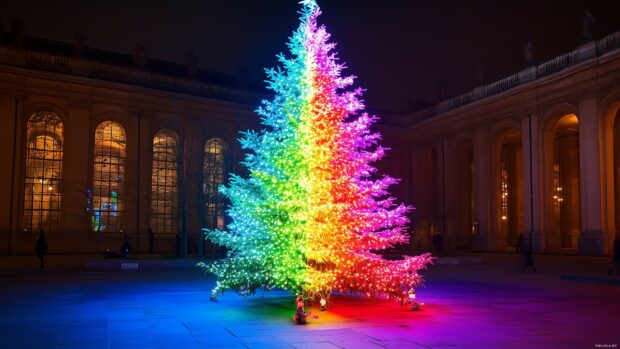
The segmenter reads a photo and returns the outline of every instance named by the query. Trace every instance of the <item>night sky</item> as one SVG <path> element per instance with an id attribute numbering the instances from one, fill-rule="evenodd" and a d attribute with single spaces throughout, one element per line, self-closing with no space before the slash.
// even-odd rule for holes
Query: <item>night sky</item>
<path id="1" fill-rule="evenodd" d="M 572 49 L 581 43 L 581 16 L 587 7 L 595 17 L 594 36 L 599 38 L 620 28 L 620 0 L 594 1 L 521 0 L 424 1 L 414 0 L 318 0 L 324 13 L 320 20 L 331 32 L 341 58 L 349 67 L 348 72 L 358 76 L 358 84 L 368 90 L 365 96 L 369 107 L 381 110 L 404 111 L 415 101 L 421 99 L 436 102 L 438 81 L 447 80 L 448 95 L 458 95 L 478 85 L 478 67 L 484 61 L 486 82 L 493 81 L 520 70 L 524 64 L 523 46 L 529 36 L 534 42 L 534 58 L 539 62 Z M 150 57 L 182 63 L 186 62 L 187 53 L 191 48 L 200 56 L 200 68 L 234 74 L 240 67 L 257 80 L 264 79 L 263 68 L 276 64 L 275 53 L 286 51 L 285 43 L 297 24 L 297 1 L 291 0 L 185 0 L 181 1 L 163 0 L 102 1 L 76 0 L 43 1 L 25 0 L 5 0 L 0 3 L 0 15 L 7 31 L 12 19 L 21 14 L 28 35 L 71 42 L 76 28 L 84 34 L 87 46 L 131 54 L 137 41 L 146 44 Z"/>

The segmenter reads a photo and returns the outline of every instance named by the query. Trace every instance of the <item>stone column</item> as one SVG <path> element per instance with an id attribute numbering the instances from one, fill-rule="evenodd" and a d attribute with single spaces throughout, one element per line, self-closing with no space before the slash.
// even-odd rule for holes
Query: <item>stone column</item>
<path id="1" fill-rule="evenodd" d="M 455 241 L 451 240 L 450 235 L 447 233 L 451 230 L 449 210 L 450 200 L 450 193 L 454 193 L 451 189 L 450 172 L 452 168 L 450 165 L 450 160 L 448 156 L 449 152 L 448 142 L 444 140 L 436 143 L 437 162 L 438 188 L 436 195 L 436 213 L 436 225 L 434 233 L 440 232 L 443 235 L 444 249 L 454 249 Z"/>
<path id="2" fill-rule="evenodd" d="M 605 239 L 602 227 L 602 204 L 601 167 L 600 121 L 598 115 L 597 97 L 593 96 L 579 102 L 579 136 L 581 208 L 581 233 L 578 243 L 578 252 L 582 255 L 603 255 L 605 251 Z"/>
<path id="3" fill-rule="evenodd" d="M 493 224 L 490 213 L 491 195 L 492 191 L 489 183 L 493 182 L 491 177 L 490 154 L 490 148 L 488 130 L 484 129 L 477 129 L 474 135 L 473 155 L 474 167 L 474 201 L 475 217 L 473 222 L 476 227 L 477 231 L 474 237 L 473 246 L 475 250 L 484 251 L 489 250 L 491 246 L 490 242 L 491 238 L 489 235 Z"/>
<path id="4" fill-rule="evenodd" d="M 19 153 L 14 148 L 14 144 L 19 148 L 21 137 L 20 117 L 17 118 L 17 124 L 15 124 L 15 117 L 19 110 L 19 103 L 17 98 L 5 95 L 0 97 L 0 117 L 3 121 L 0 130 L 0 162 L 5 165 L 0 167 L 0 254 L 11 253 L 13 235 L 15 232 L 17 224 L 19 196 L 19 183 L 21 176 L 15 172 L 19 169 L 20 158 L 16 157 Z"/>
<path id="5" fill-rule="evenodd" d="M 139 202 L 138 183 L 142 180 L 140 179 L 141 161 L 140 163 L 141 151 L 139 141 L 139 127 L 140 110 L 137 106 L 124 112 L 125 122 L 126 144 L 125 167 L 125 174 L 122 192 L 123 206 L 121 227 L 122 231 L 118 238 L 122 239 L 127 235 L 131 245 L 132 253 L 139 253 L 144 248 L 140 243 L 140 232 L 138 229 L 138 209 L 143 203 Z"/>
<path id="6" fill-rule="evenodd" d="M 412 197 L 411 201 L 415 209 L 412 214 L 413 218 L 411 225 L 415 228 L 415 232 L 414 239 L 420 242 L 420 246 L 415 246 L 419 252 L 421 248 L 427 250 L 431 250 L 432 233 L 435 230 L 437 210 L 436 206 L 439 201 L 440 193 L 438 187 L 438 182 L 440 178 L 437 171 L 438 167 L 435 147 L 422 147 L 413 149 L 412 158 L 412 188 L 411 193 Z"/>
<path id="7" fill-rule="evenodd" d="M 137 134 L 139 146 L 139 159 L 140 163 L 138 167 L 139 174 L 136 185 L 137 198 L 136 203 L 136 230 L 138 238 L 140 242 L 140 248 L 141 252 L 148 252 L 148 230 L 150 227 L 151 188 L 152 154 L 152 143 L 150 125 L 150 118 L 153 112 L 149 110 L 140 110 L 138 113 L 138 121 L 139 125 Z"/>
<path id="8" fill-rule="evenodd" d="M 65 117 L 63 139 L 63 159 L 61 216 L 62 220 L 62 234 L 71 237 L 65 245 L 69 252 L 96 252 L 96 238 L 93 234 L 90 223 L 90 214 L 87 210 L 87 189 L 93 189 L 90 174 L 92 172 L 93 158 L 91 142 L 94 136 L 91 131 L 91 106 L 89 102 L 70 101 L 68 113 Z"/>
<path id="9" fill-rule="evenodd" d="M 180 203 L 186 212 L 182 214 L 186 218 L 187 239 L 182 241 L 181 240 L 182 248 L 181 256 L 184 256 L 185 251 L 193 252 L 198 243 L 203 243 L 198 241 L 201 230 L 204 226 L 204 208 L 202 199 L 203 171 L 202 172 L 204 145 L 207 139 L 204 136 L 204 127 L 201 123 L 202 120 L 194 120 L 186 119 L 188 123 L 184 123 L 184 142 L 182 146 L 183 166 L 183 183 L 185 192 L 184 201 Z"/>
<path id="10" fill-rule="evenodd" d="M 523 178 L 524 222 L 524 234 L 526 239 L 532 238 L 532 243 L 533 251 L 537 253 L 543 252 L 546 247 L 545 240 L 543 214 L 543 204 L 544 200 L 543 191 L 544 173 L 542 163 L 543 158 L 542 147 L 543 132 L 541 129 L 538 115 L 532 112 L 528 112 L 521 120 L 522 130 L 523 158 Z"/>
<path id="11" fill-rule="evenodd" d="M 442 182 L 445 174 L 445 205 L 442 205 L 442 213 L 445 212 L 445 230 L 442 226 L 441 231 L 445 231 L 444 238 L 446 249 L 470 249 L 475 248 L 474 238 L 472 234 L 472 220 L 477 216 L 474 212 L 479 205 L 475 202 L 472 209 L 472 198 L 477 198 L 476 189 L 476 173 L 480 171 L 476 165 L 476 147 L 474 140 L 456 138 L 445 142 L 443 148 L 445 155 L 445 172 L 440 172 Z"/>

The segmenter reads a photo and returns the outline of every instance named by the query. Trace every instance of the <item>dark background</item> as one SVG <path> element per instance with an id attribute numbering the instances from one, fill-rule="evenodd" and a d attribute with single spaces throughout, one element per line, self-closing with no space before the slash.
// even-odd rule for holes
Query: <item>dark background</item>
<path id="1" fill-rule="evenodd" d="M 369 107 L 382 110 L 405 111 L 418 99 L 436 102 L 438 81 L 446 79 L 448 95 L 458 95 L 478 85 L 478 67 L 484 61 L 486 82 L 493 81 L 520 70 L 524 64 L 523 46 L 529 36 L 533 39 L 535 60 L 543 61 L 581 45 L 581 16 L 587 7 L 595 17 L 594 37 L 599 38 L 620 28 L 620 0 L 595 1 L 507 0 L 437 1 L 425 0 L 319 0 L 324 13 L 320 21 L 328 26 L 341 58 L 348 64 L 348 72 L 358 76 L 358 84 L 367 89 L 366 98 Z M 275 54 L 286 50 L 285 42 L 297 25 L 297 1 L 293 0 L 96 0 L 61 0 L 57 1 L 5 0 L 0 3 L 0 15 L 7 31 L 11 20 L 20 14 L 26 27 L 25 34 L 67 42 L 71 42 L 76 29 L 84 33 L 86 46 L 131 54 L 137 42 L 145 43 L 150 57 L 186 64 L 187 52 L 192 48 L 199 56 L 202 69 L 236 74 L 239 69 L 247 71 L 254 80 L 264 79 L 263 68 L 276 64 Z"/>

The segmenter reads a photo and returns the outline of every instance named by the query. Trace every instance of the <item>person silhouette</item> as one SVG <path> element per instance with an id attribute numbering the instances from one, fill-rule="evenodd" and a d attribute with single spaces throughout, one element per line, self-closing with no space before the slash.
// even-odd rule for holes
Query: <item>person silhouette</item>
<path id="1" fill-rule="evenodd" d="M 127 234 L 124 235 L 124 240 L 123 242 L 119 253 L 121 258 L 129 258 L 130 250 L 130 246 Z"/>
<path id="2" fill-rule="evenodd" d="M 308 314 L 305 312 L 304 303 L 303 297 L 300 294 L 296 299 L 296 311 L 294 317 L 294 321 L 298 324 L 306 324 L 307 322 L 307 318 Z"/>

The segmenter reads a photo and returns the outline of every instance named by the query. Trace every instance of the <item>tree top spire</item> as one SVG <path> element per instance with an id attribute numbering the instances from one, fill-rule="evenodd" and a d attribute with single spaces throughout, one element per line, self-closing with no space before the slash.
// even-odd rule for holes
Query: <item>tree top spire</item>
<path id="1" fill-rule="evenodd" d="M 313 10 L 319 7 L 317 1 L 315 0 L 303 0 L 299 2 L 299 3 L 310 10 Z"/>

